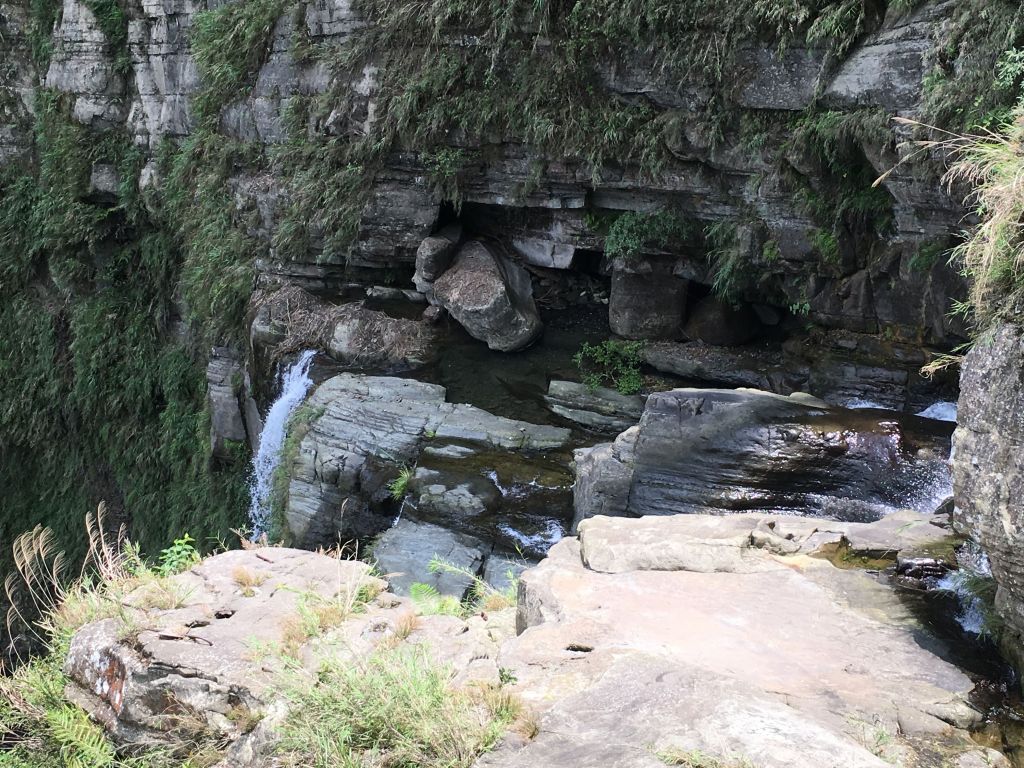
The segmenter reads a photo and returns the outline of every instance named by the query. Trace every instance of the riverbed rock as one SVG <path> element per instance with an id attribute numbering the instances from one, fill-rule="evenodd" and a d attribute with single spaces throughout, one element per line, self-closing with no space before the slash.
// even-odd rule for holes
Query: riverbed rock
<path id="1" fill-rule="evenodd" d="M 592 389 L 581 383 L 557 380 L 552 380 L 549 385 L 547 394 L 544 399 L 550 409 L 558 415 L 596 431 L 611 432 L 620 432 L 637 423 L 643 413 L 644 398 L 640 395 L 624 395 L 614 390 L 601 387 Z"/>
<path id="2" fill-rule="evenodd" d="M 430 298 L 433 296 L 432 285 L 450 266 L 456 250 L 462 238 L 462 229 L 460 225 L 450 225 L 439 232 L 424 239 L 418 248 L 416 254 L 415 271 L 413 281 L 418 291 L 425 294 Z"/>
<path id="3" fill-rule="evenodd" d="M 671 265 L 663 262 L 652 262 L 648 268 L 641 267 L 618 268 L 613 271 L 609 305 L 609 326 L 613 333 L 628 339 L 675 339 L 679 337 L 686 307 L 688 281 L 672 274 Z"/>
<path id="4" fill-rule="evenodd" d="M 841 569 L 801 552 L 783 553 L 749 543 L 757 520 L 749 515 L 731 535 L 717 538 L 720 556 L 706 560 L 710 532 L 740 523 L 732 518 L 678 517 L 634 520 L 590 519 L 581 528 L 581 539 L 560 542 L 539 566 L 525 572 L 519 581 L 518 637 L 503 644 L 498 662 L 516 676 L 518 693 L 539 715 L 539 734 L 530 742 L 509 742 L 477 763 L 480 768 L 518 768 L 532 764 L 564 768 L 586 765 L 643 767 L 665 765 L 657 754 L 668 750 L 745 761 L 762 768 L 883 768 L 891 762 L 926 765 L 990 755 L 971 741 L 966 731 L 981 718 L 967 700 L 974 682 L 918 639 L 924 631 L 891 588 L 860 571 Z M 596 571 L 587 564 L 612 548 L 619 566 L 613 574 Z M 667 559 L 651 560 L 644 553 L 656 542 Z M 744 557 L 757 577 L 730 568 Z M 809 527 L 814 521 L 778 520 Z"/>
<path id="5" fill-rule="evenodd" d="M 698 341 L 684 342 L 655 342 L 645 345 L 643 352 L 644 362 L 659 371 L 690 379 L 722 385 L 760 389 L 788 395 L 798 388 L 781 360 L 781 349 L 775 346 L 727 348 Z"/>
<path id="6" fill-rule="evenodd" d="M 473 337 L 486 342 L 491 349 L 506 352 L 521 349 L 532 343 L 542 331 L 542 324 L 534 302 L 531 279 L 528 272 L 509 258 L 479 241 L 470 241 L 459 250 L 454 263 L 433 285 L 435 298 Z"/>
<path id="7" fill-rule="evenodd" d="M 997 582 L 996 609 L 1005 622 L 1006 633 L 1003 645 L 1018 668 L 1024 668 L 1024 654 L 1021 650 L 1024 636 L 1024 540 L 1024 428 L 1024 328 L 1003 322 L 974 343 L 963 364 L 953 464 L 955 502 L 967 534 L 977 539 L 989 556 L 993 575 Z"/>
<path id="8" fill-rule="evenodd" d="M 384 573 L 394 593 L 406 595 L 414 583 L 428 584 L 441 594 L 462 598 L 473 583 L 473 576 L 480 575 L 490 547 L 478 539 L 435 525 L 404 517 L 379 537 L 373 545 L 373 555 L 378 571 Z M 430 569 L 430 563 L 436 558 L 463 572 Z"/>
<path id="9" fill-rule="evenodd" d="M 395 515 L 389 485 L 404 467 L 413 467 L 426 441 L 433 447 L 453 442 L 474 452 L 544 452 L 564 446 L 569 438 L 569 430 L 502 418 L 468 405 L 446 403 L 444 387 L 406 379 L 342 374 L 322 383 L 307 401 L 307 413 L 312 414 L 294 457 L 285 457 L 289 483 L 285 518 L 289 535 L 304 546 L 316 546 L 330 542 L 377 535 L 389 526 Z"/>
<path id="10" fill-rule="evenodd" d="M 805 395 L 782 396 L 754 390 L 679 389 L 650 395 L 639 425 L 619 435 L 613 443 L 575 451 L 576 483 L 574 493 L 577 522 L 596 514 L 638 516 L 689 513 L 721 513 L 754 510 L 816 515 L 844 519 L 874 519 L 895 508 L 908 507 L 932 513 L 942 499 L 948 479 L 948 426 L 929 420 L 829 407 Z"/>

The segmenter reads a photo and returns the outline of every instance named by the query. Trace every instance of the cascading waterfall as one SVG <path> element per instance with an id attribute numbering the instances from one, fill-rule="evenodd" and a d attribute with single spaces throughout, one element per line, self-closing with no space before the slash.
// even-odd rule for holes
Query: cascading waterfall
<path id="1" fill-rule="evenodd" d="M 280 455 L 291 414 L 301 404 L 313 383 L 309 375 L 309 369 L 316 352 L 308 349 L 281 376 L 280 394 L 268 412 L 261 436 L 258 450 L 253 459 L 250 493 L 251 499 L 249 515 L 253 539 L 257 538 L 267 531 L 269 521 L 273 476 L 280 460 Z"/>

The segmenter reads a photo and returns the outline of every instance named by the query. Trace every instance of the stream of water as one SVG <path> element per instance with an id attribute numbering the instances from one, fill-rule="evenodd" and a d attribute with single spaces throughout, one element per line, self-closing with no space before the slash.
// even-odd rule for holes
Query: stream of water
<path id="1" fill-rule="evenodd" d="M 261 436 L 258 450 L 253 458 L 250 488 L 250 502 L 249 517 L 252 536 L 255 540 L 266 532 L 270 517 L 270 505 L 274 473 L 278 465 L 290 417 L 297 407 L 303 402 L 313 382 L 309 374 L 310 366 L 316 353 L 308 349 L 300 355 L 297 361 L 286 369 L 281 376 L 280 393 L 268 412 Z"/>

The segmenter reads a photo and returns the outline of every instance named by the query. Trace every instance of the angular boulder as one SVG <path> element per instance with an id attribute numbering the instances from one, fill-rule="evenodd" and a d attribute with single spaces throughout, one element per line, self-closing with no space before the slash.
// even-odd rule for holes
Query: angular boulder
<path id="1" fill-rule="evenodd" d="M 832 408 L 805 395 L 782 396 L 755 390 L 680 389 L 649 395 L 640 425 L 621 434 L 614 443 L 576 450 L 574 502 L 577 522 L 596 514 L 638 516 L 751 511 L 773 511 L 845 519 L 875 519 L 893 509 L 910 508 L 932 513 L 942 501 L 949 484 L 947 462 L 950 426 L 935 421 L 878 412 Z"/>
<path id="2" fill-rule="evenodd" d="M 519 350 L 531 344 L 541 332 L 543 326 L 533 299 L 531 278 L 528 272 L 516 263 L 479 241 L 471 241 L 460 249 L 453 264 L 433 285 L 435 299 L 475 338 L 485 342 L 490 349 L 505 352 Z"/>
<path id="3" fill-rule="evenodd" d="M 439 232 L 424 239 L 418 248 L 416 254 L 415 274 L 413 280 L 417 290 L 432 298 L 432 285 L 449 267 L 462 236 L 461 225 L 452 225 L 443 229 Z"/>

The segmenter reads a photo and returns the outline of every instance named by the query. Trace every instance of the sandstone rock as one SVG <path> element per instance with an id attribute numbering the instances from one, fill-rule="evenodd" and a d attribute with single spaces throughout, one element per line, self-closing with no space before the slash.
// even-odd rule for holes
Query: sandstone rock
<path id="1" fill-rule="evenodd" d="M 645 362 L 657 370 L 685 378 L 725 385 L 755 388 L 790 395 L 801 381 L 789 373 L 781 360 L 781 350 L 774 347 L 757 347 L 725 348 L 698 342 L 673 343 L 669 342 L 655 342 L 646 345 L 643 352 Z"/>
<path id="2" fill-rule="evenodd" d="M 423 583 L 432 586 L 441 594 L 454 596 L 461 599 L 473 582 L 471 576 L 444 571 L 432 572 L 428 566 L 435 557 L 474 575 L 480 574 L 489 547 L 479 540 L 435 525 L 404 518 L 378 538 L 373 546 L 373 556 L 379 571 L 385 575 L 393 591 L 399 594 L 408 594 L 413 583 Z"/>
<path id="3" fill-rule="evenodd" d="M 539 735 L 526 744 L 509 743 L 478 762 L 479 768 L 517 768 L 524 765 L 566 766 L 659 766 L 659 750 L 697 751 L 771 768 L 884 768 L 896 756 L 910 764 L 937 748 L 950 762 L 979 751 L 964 731 L 981 717 L 967 702 L 973 683 L 966 675 L 934 654 L 918 638 L 923 631 L 892 590 L 859 571 L 838 569 L 823 560 L 751 547 L 743 538 L 716 538 L 722 550 L 732 546 L 746 554 L 718 559 L 727 570 L 717 571 L 699 554 L 708 549 L 707 526 L 733 526 L 736 521 L 703 517 L 632 520 L 592 519 L 585 524 L 583 538 L 616 542 L 625 561 L 642 562 L 650 542 L 665 534 L 667 561 L 645 561 L 652 570 L 628 570 L 605 574 L 588 569 L 579 543 L 566 539 L 539 565 L 521 576 L 517 638 L 503 644 L 498 663 L 516 675 L 519 695 L 540 713 Z M 740 557 L 748 558 L 757 576 L 730 572 Z M 662 565 L 698 564 L 699 570 L 660 570 Z M 631 552 L 629 541 L 652 525 L 659 529 L 642 535 Z M 809 533 L 816 521 L 790 519 Z M 878 733 L 888 744 L 879 757 Z"/>
<path id="4" fill-rule="evenodd" d="M 533 299 L 531 278 L 523 268 L 479 241 L 471 241 L 460 249 L 452 266 L 433 285 L 435 299 L 475 338 L 485 341 L 491 349 L 499 351 L 513 351 L 524 348 L 534 341 L 542 330 L 542 324 Z"/>
<path id="5" fill-rule="evenodd" d="M 452 225 L 445 228 L 435 235 L 425 238 L 417 249 L 416 258 L 416 271 L 413 279 L 418 291 L 429 294 L 433 282 L 439 278 L 450 265 L 456 250 L 462 238 L 461 225 Z"/>
<path id="6" fill-rule="evenodd" d="M 973 345 L 962 367 L 958 422 L 954 438 L 953 472 L 956 504 L 971 536 L 977 539 L 989 556 L 993 575 L 997 582 L 996 608 L 1006 623 L 1007 639 L 1003 644 L 1019 668 L 1024 664 L 1024 655 L 1020 651 L 1024 628 L 1024 561 L 1020 556 L 1024 542 L 1024 510 L 1020 502 L 1024 495 L 1024 331 L 1017 325 L 1000 324 Z"/>
<path id="7" fill-rule="evenodd" d="M 702 512 L 775 511 L 852 519 L 873 519 L 895 508 L 909 507 L 933 513 L 948 477 L 945 460 L 947 427 L 936 422 L 908 417 L 901 420 L 873 412 L 827 408 L 823 403 L 795 395 L 787 397 L 751 390 L 677 390 L 649 395 L 640 425 L 621 434 L 613 444 L 576 451 L 574 501 L 577 522 L 595 514 L 635 516 Z"/>
<path id="8" fill-rule="evenodd" d="M 414 465 L 425 441 L 457 443 L 474 451 L 544 451 L 563 446 L 570 439 L 568 430 L 501 418 L 471 406 L 446 403 L 443 387 L 404 379 L 343 374 L 322 383 L 307 402 L 313 417 L 289 471 L 290 482 L 285 516 L 291 537 L 309 547 L 337 540 L 376 535 L 387 528 L 394 516 L 387 484 L 396 477 L 400 467 Z"/>
<path id="9" fill-rule="evenodd" d="M 582 383 L 555 380 L 550 382 L 545 401 L 553 412 L 564 418 L 574 421 L 590 429 L 601 431 L 620 432 L 638 423 L 643 410 L 644 398 L 639 395 L 623 395 L 614 390 L 603 388 L 591 390 Z"/>
<path id="10" fill-rule="evenodd" d="M 178 605 L 165 611 L 149 607 L 160 599 L 146 592 L 157 587 L 144 586 L 130 596 L 125 611 L 139 628 L 135 638 L 125 638 L 124 628 L 117 619 L 106 619 L 86 626 L 74 635 L 64 669 L 71 681 L 68 696 L 108 728 L 121 743 L 164 738 L 170 709 L 196 718 L 212 732 L 227 740 L 240 737 L 239 714 L 246 711 L 258 716 L 265 708 L 269 676 L 252 659 L 253 642 L 280 643 L 304 593 L 323 600 L 356 593 L 363 584 L 377 584 L 365 563 L 338 560 L 319 554 L 286 549 L 267 548 L 260 550 L 226 552 L 170 579 L 164 590 Z"/>
<path id="11" fill-rule="evenodd" d="M 695 305 L 687 321 L 683 331 L 686 337 L 712 345 L 733 346 L 744 344 L 759 335 L 762 329 L 756 313 L 746 304 L 736 305 L 709 295 Z"/>

